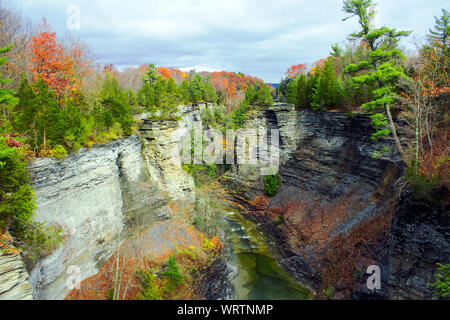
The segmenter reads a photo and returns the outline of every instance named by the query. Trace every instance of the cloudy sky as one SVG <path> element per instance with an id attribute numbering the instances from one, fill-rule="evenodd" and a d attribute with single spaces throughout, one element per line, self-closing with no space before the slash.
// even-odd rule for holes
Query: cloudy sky
<path id="1" fill-rule="evenodd" d="M 53 30 L 59 33 L 65 33 L 72 22 L 68 9 L 75 5 L 81 10 L 80 30 L 72 29 L 72 34 L 86 43 L 95 53 L 100 63 L 110 63 L 120 66 L 154 63 L 159 66 L 175 67 L 186 69 L 228 71 L 241 72 L 262 78 L 267 82 L 278 82 L 290 65 L 300 63 L 310 64 L 327 56 L 333 43 L 344 43 L 348 34 L 358 29 L 356 18 L 343 23 L 342 0 L 336 0 L 195 0 L 15 0 L 11 3 L 36 22 L 45 17 Z M 377 0 L 378 10 L 377 24 L 414 31 L 414 35 L 420 39 L 434 23 L 433 15 L 439 15 L 442 7 L 449 9 L 447 0 Z"/>

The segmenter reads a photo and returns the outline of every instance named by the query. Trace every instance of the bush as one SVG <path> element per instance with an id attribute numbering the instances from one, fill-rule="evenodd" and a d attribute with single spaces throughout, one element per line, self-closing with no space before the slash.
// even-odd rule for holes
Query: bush
<path id="1" fill-rule="evenodd" d="M 419 200 L 433 200 L 433 191 L 440 187 L 442 182 L 440 178 L 434 176 L 430 181 L 425 174 L 417 173 L 416 166 L 412 163 L 406 171 L 406 177 L 413 191 L 414 197 Z"/>
<path id="2" fill-rule="evenodd" d="M 445 265 L 439 264 L 438 265 L 438 271 L 440 272 L 435 275 L 437 281 L 431 284 L 430 285 L 435 288 L 435 293 L 440 296 L 446 298 L 450 297 L 450 264 Z"/>
<path id="3" fill-rule="evenodd" d="M 14 238 L 16 243 L 21 249 L 26 249 L 27 256 L 34 259 L 39 256 L 44 251 L 61 242 L 60 231 L 42 223 L 33 221 L 34 211 L 36 207 L 34 194 L 31 187 L 30 176 L 27 171 L 27 162 L 24 158 L 21 143 L 10 137 L 0 137 L 0 234 L 4 231 L 9 231 Z"/>
<path id="4" fill-rule="evenodd" d="M 149 269 L 151 270 L 146 271 L 140 270 L 142 271 L 137 272 L 137 277 L 141 285 L 142 292 L 136 296 L 136 300 L 163 300 L 159 286 L 157 285 L 156 276 L 153 270 Z M 112 298 L 114 291 L 110 292 L 112 293 L 108 292 L 108 295 Z"/>
<path id="5" fill-rule="evenodd" d="M 166 263 L 167 267 L 167 268 L 162 274 L 162 276 L 167 278 L 168 280 L 166 284 L 168 290 L 171 291 L 175 290 L 176 286 L 181 285 L 183 282 L 183 277 L 180 273 L 177 264 L 175 255 L 171 255 Z"/>
<path id="6" fill-rule="evenodd" d="M 279 226 L 285 223 L 285 217 L 282 215 L 277 218 L 279 219 L 275 219 L 274 222 L 275 226 Z"/>
<path id="7" fill-rule="evenodd" d="M 276 195 L 281 185 L 281 178 L 279 174 L 275 174 L 277 175 L 266 176 L 264 179 L 264 190 L 265 194 L 272 197 Z"/>
<path id="8" fill-rule="evenodd" d="M 56 145 L 50 152 L 50 157 L 54 157 L 58 159 L 63 159 L 67 157 L 67 150 L 61 145 Z"/>

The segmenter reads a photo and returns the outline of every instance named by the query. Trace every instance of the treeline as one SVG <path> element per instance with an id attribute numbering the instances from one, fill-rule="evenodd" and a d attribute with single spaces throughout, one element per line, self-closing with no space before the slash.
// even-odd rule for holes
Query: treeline
<path id="1" fill-rule="evenodd" d="M 184 103 L 196 103 L 202 101 L 216 103 L 220 104 L 224 102 L 223 97 L 217 94 L 211 83 L 210 77 L 203 77 L 199 74 L 192 72 L 177 86 L 173 77 L 167 79 L 159 75 L 159 70 L 152 64 L 147 68 L 147 72 L 143 78 L 143 85 L 137 94 L 137 101 L 140 106 L 143 106 L 155 116 L 163 119 L 170 118 L 176 118 L 177 106 Z"/>
<path id="2" fill-rule="evenodd" d="M 337 44 L 332 46 L 332 51 L 329 57 L 321 60 L 315 63 L 309 72 L 306 72 L 306 65 L 291 66 L 291 69 L 297 69 L 298 73 L 287 72 L 287 77 L 283 79 L 280 85 L 277 89 L 277 95 L 288 102 L 293 104 L 299 108 L 311 108 L 315 110 L 331 110 L 354 111 L 359 110 L 360 106 L 365 103 L 370 101 L 374 98 L 373 92 L 377 86 L 364 83 L 356 87 L 350 74 L 344 73 L 345 68 L 351 64 L 369 60 L 370 49 L 364 41 L 353 41 L 343 49 Z"/>
<path id="3" fill-rule="evenodd" d="M 360 30 L 350 35 L 350 43 L 343 48 L 337 44 L 333 45 L 329 57 L 315 63 L 309 72 L 304 64 L 295 65 L 290 67 L 277 90 L 278 99 L 286 101 L 300 108 L 310 108 L 317 111 L 331 110 L 364 112 L 372 116 L 372 125 L 375 131 L 372 135 L 373 141 L 388 136 L 393 138 L 395 149 L 387 147 L 374 153 L 373 157 L 382 157 L 397 154 L 409 168 L 406 177 L 405 186 L 409 184 L 418 198 L 439 201 L 433 194 L 438 194 L 437 188 L 450 188 L 449 173 L 449 151 L 448 138 L 449 118 L 448 113 L 450 86 L 449 68 L 450 62 L 449 38 L 450 30 L 450 13 L 443 9 L 441 16 L 435 18 L 435 24 L 430 30 L 426 41 L 413 56 L 406 57 L 398 46 L 401 39 L 409 36 L 410 32 L 385 27 L 375 28 L 373 22 L 376 6 L 373 1 L 351 0 L 344 0 L 343 10 L 348 16 L 345 20 L 355 17 L 359 19 Z M 401 137 L 397 132 L 397 125 L 394 120 L 400 116 L 406 121 Z"/>

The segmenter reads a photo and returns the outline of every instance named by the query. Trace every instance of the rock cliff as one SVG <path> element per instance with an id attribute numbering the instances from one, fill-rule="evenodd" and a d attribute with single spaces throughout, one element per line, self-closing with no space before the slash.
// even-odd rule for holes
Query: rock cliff
<path id="1" fill-rule="evenodd" d="M 28 281 L 29 276 L 19 253 L 13 254 L 2 254 L 0 251 L 0 300 L 32 300 L 32 288 Z"/>
<path id="2" fill-rule="evenodd" d="M 60 226 L 64 234 L 64 245 L 44 259 L 40 260 L 30 273 L 30 281 L 34 289 L 34 299 L 63 299 L 69 291 L 66 285 L 68 265 L 80 267 L 81 280 L 98 272 L 104 262 L 112 255 L 128 226 L 151 224 L 158 217 L 146 214 L 149 210 L 161 207 L 165 200 L 148 179 L 144 160 L 141 153 L 141 145 L 137 135 L 127 138 L 72 154 L 63 160 L 51 159 L 39 159 L 30 165 L 30 170 L 38 208 L 36 219 Z"/>
<path id="3" fill-rule="evenodd" d="M 389 158 L 378 159 L 373 157 L 374 151 L 382 149 L 385 144 L 392 146 L 390 139 L 377 143 L 371 141 L 371 119 L 365 115 L 329 112 L 297 111 L 290 105 L 280 104 L 258 109 L 251 113 L 245 123 L 246 128 L 280 129 L 280 174 L 283 184 L 274 198 L 265 197 L 263 190 L 263 178 L 255 166 L 243 165 L 235 166 L 223 180 L 228 188 L 234 202 L 246 210 L 248 217 L 258 222 L 275 241 L 280 249 L 279 263 L 300 282 L 311 287 L 321 297 L 368 299 L 387 298 L 428 298 L 433 296 L 426 283 L 431 281 L 436 268 L 436 262 L 448 263 L 448 250 L 450 245 L 448 220 L 439 227 L 437 221 L 448 219 L 448 215 L 424 208 L 418 218 L 412 206 L 398 205 L 398 194 L 395 184 L 403 169 L 394 154 Z M 374 264 L 381 267 L 382 289 L 375 292 L 367 290 L 365 268 Z M 284 216 L 284 223 L 277 225 L 280 216 Z M 438 243 L 441 249 L 428 250 Z M 415 216 L 415 222 L 407 221 L 411 216 Z M 409 261 L 407 265 L 403 267 L 403 261 Z M 422 227 L 417 219 L 426 224 Z"/>
<path id="4" fill-rule="evenodd" d="M 30 164 L 29 168 L 37 201 L 36 219 L 61 227 L 64 235 L 64 245 L 56 249 L 51 255 L 39 260 L 32 268 L 29 280 L 33 288 L 33 299 L 64 299 L 71 290 L 66 284 L 71 274 L 67 273 L 72 265 L 79 269 L 79 281 L 95 276 L 126 239 L 139 239 L 138 235 L 147 234 L 159 222 L 171 220 L 168 225 L 179 225 L 179 221 L 190 225 L 197 215 L 184 212 L 200 211 L 206 220 L 213 212 L 201 198 L 197 199 L 193 179 L 182 170 L 181 164 L 177 158 L 180 129 L 188 127 L 200 119 L 200 109 L 189 106 L 181 106 L 181 113 L 184 118 L 180 121 L 149 121 L 143 116 L 140 122 L 139 134 L 102 145 L 95 146 L 89 150 L 83 149 L 62 160 L 52 159 L 38 159 Z M 158 251 L 157 247 L 141 249 L 149 252 Z M 164 239 L 152 239 L 155 245 Z"/>

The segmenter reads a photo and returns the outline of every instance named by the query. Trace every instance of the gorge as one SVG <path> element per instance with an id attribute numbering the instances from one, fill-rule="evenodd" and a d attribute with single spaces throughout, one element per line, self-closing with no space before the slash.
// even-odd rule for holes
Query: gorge
<path id="1" fill-rule="evenodd" d="M 372 130 L 369 116 L 336 112 L 315 112 L 311 110 L 296 110 L 292 105 L 280 103 L 269 106 L 256 106 L 244 123 L 245 128 L 280 129 L 280 173 L 282 184 L 274 198 L 264 195 L 264 182 L 257 167 L 250 165 L 235 165 L 219 179 L 220 199 L 207 195 L 196 187 L 194 179 L 186 173 L 173 155 L 178 152 L 177 129 L 191 127 L 202 119 L 201 111 L 211 106 L 203 104 L 180 106 L 180 121 L 152 121 L 143 116 L 139 120 L 139 134 L 71 154 L 64 160 L 49 158 L 35 160 L 29 168 L 37 201 L 37 220 L 61 226 L 64 234 L 64 243 L 48 256 L 28 266 L 29 278 L 24 275 L 24 266 L 10 268 L 7 281 L 0 276 L 0 299 L 6 297 L 12 288 L 24 288 L 15 296 L 38 299 L 62 299 L 76 296 L 67 285 L 69 266 L 78 266 L 81 281 L 94 278 L 117 251 L 129 249 L 132 255 L 158 258 L 178 249 L 202 246 L 202 233 L 212 238 L 218 232 L 225 246 L 223 256 L 214 260 L 201 276 L 203 298 L 216 299 L 311 299 L 422 299 L 435 298 L 432 288 L 427 284 L 433 281 L 437 263 L 447 263 L 450 256 L 450 227 L 447 208 L 414 200 L 409 191 L 401 192 L 396 184 L 403 170 L 397 157 L 375 159 L 370 155 L 381 146 L 370 139 Z M 381 290 L 370 291 L 366 285 L 366 268 L 377 264 L 381 270 Z M 5 264 L 0 256 L 0 267 Z"/>

